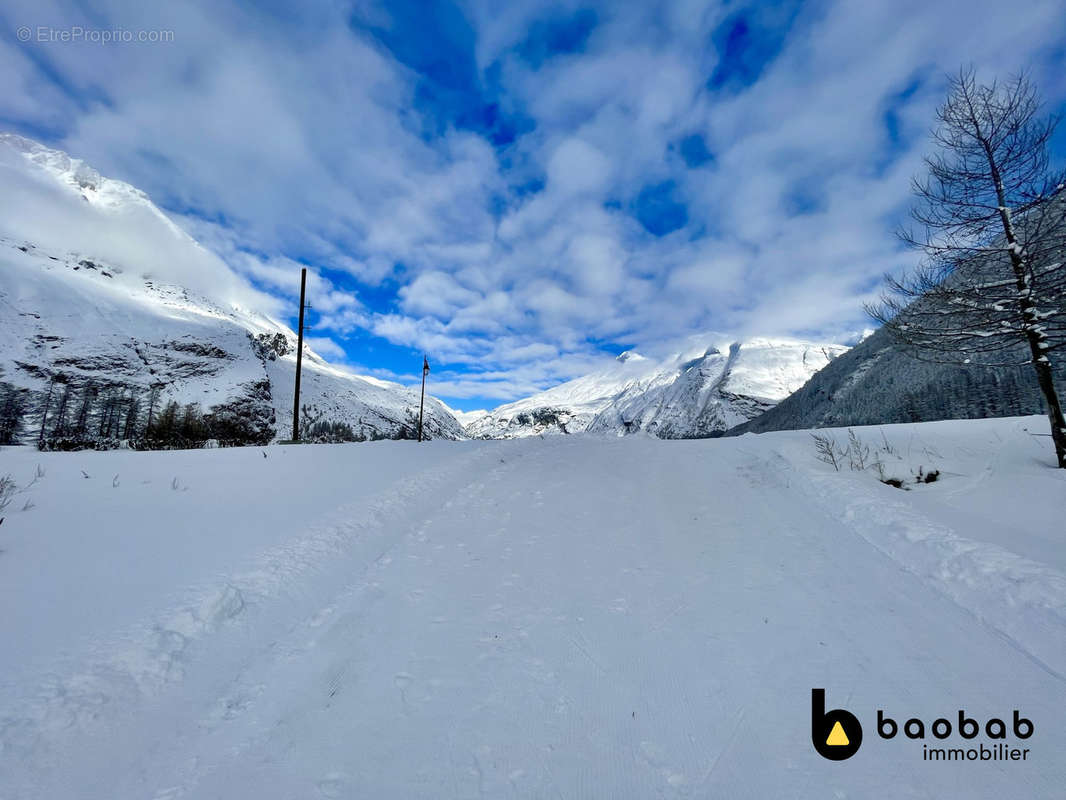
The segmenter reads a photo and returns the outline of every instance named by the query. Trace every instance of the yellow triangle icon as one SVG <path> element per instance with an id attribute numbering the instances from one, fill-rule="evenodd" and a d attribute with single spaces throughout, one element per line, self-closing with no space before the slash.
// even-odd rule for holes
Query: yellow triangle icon
<path id="1" fill-rule="evenodd" d="M 849 740 L 844 730 L 839 721 L 835 722 L 825 743 L 830 746 L 845 746 L 850 744 Z"/>

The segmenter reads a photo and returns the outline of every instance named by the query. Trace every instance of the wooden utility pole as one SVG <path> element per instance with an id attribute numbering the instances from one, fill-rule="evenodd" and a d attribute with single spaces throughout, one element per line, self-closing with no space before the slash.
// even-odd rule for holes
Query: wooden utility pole
<path id="1" fill-rule="evenodd" d="M 297 443 L 300 439 L 299 426 L 300 392 L 303 340 L 305 297 L 306 279 L 307 269 L 302 267 L 301 274 L 300 303 L 298 329 L 298 339 L 295 380 L 293 418 L 293 424 L 292 441 Z"/>
<path id="2" fill-rule="evenodd" d="M 422 384 L 419 416 L 418 429 L 418 441 L 423 442 L 423 415 L 426 377 L 430 370 L 426 356 L 424 354 L 424 360 L 422 374 Z"/>

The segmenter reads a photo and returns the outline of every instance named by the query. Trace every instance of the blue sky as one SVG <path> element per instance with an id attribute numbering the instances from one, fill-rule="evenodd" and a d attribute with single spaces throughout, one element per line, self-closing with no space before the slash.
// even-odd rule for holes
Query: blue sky
<path id="1" fill-rule="evenodd" d="M 458 408 L 491 407 L 585 372 L 626 348 L 665 353 L 691 334 L 789 335 L 844 341 L 868 325 L 861 306 L 878 291 L 878 277 L 912 262 L 891 233 L 904 213 L 946 72 L 972 62 L 985 77 L 1029 68 L 1054 111 L 1066 110 L 1066 38 L 1061 2 L 737 2 L 388 2 L 263 3 L 197 2 L 170 4 L 7 1 L 0 10 L 0 126 L 60 148 L 144 190 L 242 279 L 267 295 L 267 310 L 291 320 L 300 266 L 311 268 L 312 343 L 326 357 L 380 377 L 415 382 L 422 352 L 430 354 L 433 392 Z M 174 32 L 166 43 L 19 42 L 18 27 Z"/>

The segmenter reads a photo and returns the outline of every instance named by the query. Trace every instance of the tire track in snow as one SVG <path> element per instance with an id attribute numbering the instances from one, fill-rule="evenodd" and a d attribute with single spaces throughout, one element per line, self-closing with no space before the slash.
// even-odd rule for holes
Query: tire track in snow
<path id="1" fill-rule="evenodd" d="M 454 507 L 457 498 L 480 495 L 487 477 L 499 472 L 492 446 L 487 446 L 466 457 L 405 482 L 405 486 L 375 504 L 383 510 L 377 516 L 377 528 L 394 531 L 393 537 L 366 550 L 363 573 L 348 576 L 346 585 L 338 591 L 318 595 L 331 599 L 329 604 L 303 616 L 285 630 L 266 652 L 254 651 L 247 654 L 241 671 L 233 677 L 219 703 L 229 705 L 227 697 L 247 695 L 247 685 L 276 687 L 270 696 L 260 691 L 240 707 L 240 713 L 221 718 L 212 715 L 199 721 L 200 737 L 193 743 L 196 768 L 180 777 L 181 793 L 194 792 L 201 783 L 225 773 L 226 765 L 248 753 L 286 729 L 297 730 L 306 723 L 306 715 L 330 712 L 335 703 L 343 703 L 346 686 L 358 681 L 367 654 L 363 642 L 368 617 L 386 594 L 381 587 L 386 575 L 398 565 L 393 553 L 402 545 L 426 546 L 433 510 Z M 392 676 L 400 713 L 408 717 L 411 709 L 407 695 L 417 676 L 401 669 Z M 332 771 L 320 781 L 319 791 L 326 796 L 349 796 L 354 789 L 341 772 Z M 309 684 L 316 686 L 309 698 L 294 706 L 284 690 L 278 695 L 278 686 L 303 690 Z M 339 657 L 310 675 L 304 665 L 313 663 L 325 649 Z M 331 517 L 347 513 L 342 508 Z"/>
<path id="2" fill-rule="evenodd" d="M 216 582 L 188 587 L 172 610 L 94 644 L 81 662 L 46 675 L 40 684 L 0 718 L 0 752 L 6 760 L 18 757 L 26 797 L 40 796 L 32 774 L 48 775 L 47 765 L 73 749 L 100 747 L 108 729 L 128 723 L 139 713 L 144 713 L 174 685 L 182 683 L 188 671 L 205 668 L 218 654 L 207 648 L 208 640 L 231 640 L 219 650 L 241 654 L 237 664 L 218 664 L 232 676 L 233 691 L 219 695 L 203 725 L 230 723 L 254 705 L 257 694 L 240 681 L 246 670 L 267 654 L 259 651 L 241 652 L 248 642 L 259 641 L 245 628 L 274 628 L 275 634 L 264 636 L 273 659 L 293 657 L 293 650 L 278 646 L 287 636 L 306 629 L 322 610 L 322 588 L 308 589 L 307 575 L 333 574 L 330 592 L 357 585 L 368 571 L 379 567 L 391 548 L 404 539 L 404 520 L 450 496 L 490 455 L 484 446 L 404 479 L 368 503 L 341 506 L 293 538 L 258 555 L 245 569 L 218 577 Z M 299 608 L 306 608 L 284 632 L 276 629 Z M 283 601 L 282 614 L 272 620 L 268 611 Z M 355 566 L 355 571 L 343 575 L 342 562 Z"/>

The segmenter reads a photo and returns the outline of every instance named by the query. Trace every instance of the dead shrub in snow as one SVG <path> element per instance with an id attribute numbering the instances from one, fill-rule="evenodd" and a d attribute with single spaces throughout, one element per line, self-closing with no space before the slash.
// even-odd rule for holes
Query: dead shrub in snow
<path id="1" fill-rule="evenodd" d="M 818 459 L 833 466 L 835 470 L 839 471 L 842 464 L 847 463 L 852 471 L 864 471 L 870 463 L 870 449 L 852 430 L 848 429 L 848 446 L 842 448 L 830 434 L 810 434 L 815 441 L 816 455 Z"/>
<path id="2" fill-rule="evenodd" d="M 45 476 L 45 471 L 39 463 L 35 469 L 34 473 L 29 482 L 23 489 L 23 492 L 31 488 Z"/>
<path id="3" fill-rule="evenodd" d="M 832 465 L 836 471 L 840 471 L 840 462 L 844 455 L 844 451 L 840 451 L 834 438 L 826 434 L 812 434 L 811 435 L 815 442 L 816 453 L 816 457 L 825 463 Z"/>
<path id="4" fill-rule="evenodd" d="M 941 473 L 935 468 L 926 473 L 924 466 L 919 466 L 916 473 L 913 467 L 904 466 L 905 460 L 891 444 L 882 431 L 882 443 L 875 447 L 869 445 L 852 429 L 848 429 L 848 445 L 842 448 L 830 434 L 811 434 L 815 442 L 816 458 L 833 466 L 835 470 L 840 471 L 842 465 L 847 464 L 852 471 L 864 472 L 872 468 L 876 471 L 879 481 L 895 488 L 906 490 L 908 483 L 931 483 L 937 481 Z M 894 463 L 903 470 L 903 477 L 897 477 L 898 473 L 892 475 L 886 463 Z"/>
<path id="5" fill-rule="evenodd" d="M 11 475 L 6 475 L 0 478 L 0 513 L 11 503 L 17 490 L 17 486 Z"/>
<path id="6" fill-rule="evenodd" d="M 862 471 L 866 469 L 870 455 L 870 450 L 869 446 L 862 442 L 852 429 L 848 428 L 849 443 L 846 452 L 848 456 L 850 468 L 854 471 Z"/>

